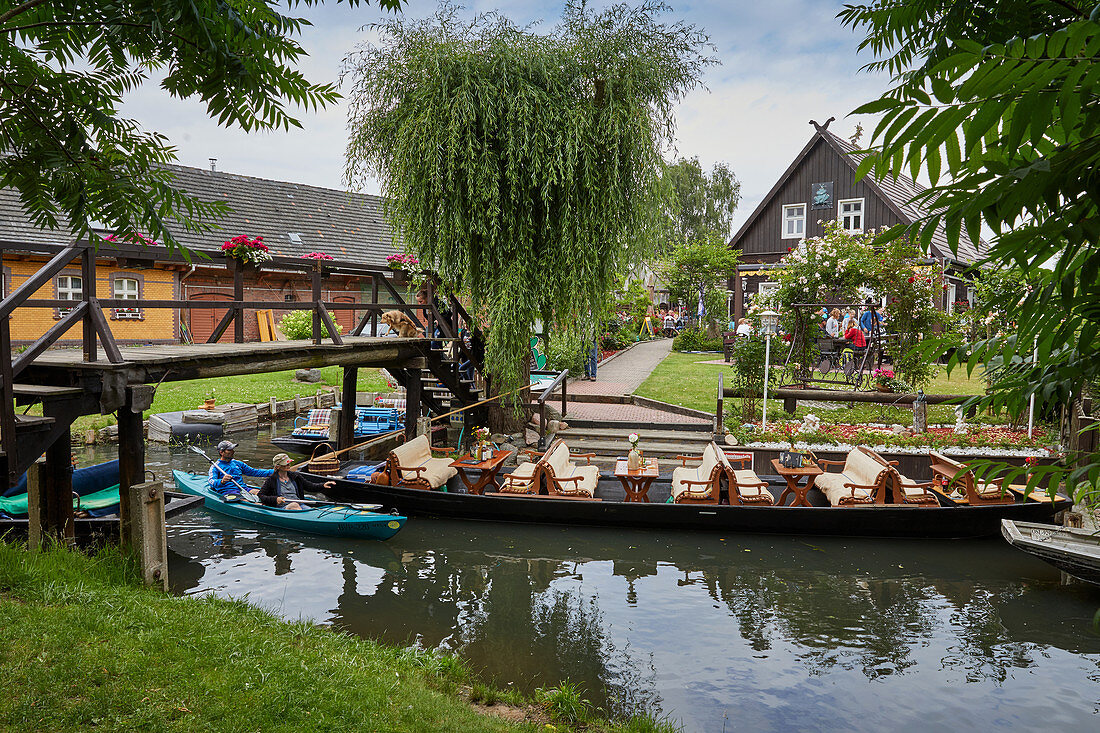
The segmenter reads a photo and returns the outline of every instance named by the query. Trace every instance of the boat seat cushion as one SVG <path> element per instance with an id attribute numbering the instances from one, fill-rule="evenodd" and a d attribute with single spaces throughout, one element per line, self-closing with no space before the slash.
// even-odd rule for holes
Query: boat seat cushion
<path id="1" fill-rule="evenodd" d="M 865 501 L 873 496 L 873 492 L 867 489 L 851 489 L 844 487 L 846 483 L 868 486 L 874 486 L 878 484 L 883 474 L 887 469 L 865 453 L 857 449 L 850 452 L 840 473 L 827 472 L 816 477 L 815 486 L 823 492 L 833 506 L 838 506 L 842 499 L 852 500 L 853 492 L 856 499 Z"/>
<path id="2" fill-rule="evenodd" d="M 426 465 L 426 461 L 431 460 L 430 444 L 427 435 L 421 435 L 393 449 L 392 453 L 399 465 L 412 467 Z"/>
<path id="3" fill-rule="evenodd" d="M 671 492 L 674 500 L 689 492 L 692 497 L 710 497 L 714 488 L 712 483 L 710 486 L 690 485 L 682 483 L 686 480 L 691 481 L 705 481 L 710 480 L 710 470 L 703 474 L 700 467 L 678 467 L 673 469 Z"/>
<path id="4" fill-rule="evenodd" d="M 568 477 L 580 476 L 582 480 L 575 482 L 567 482 L 557 487 L 556 492 L 569 495 L 575 495 L 594 496 L 599 477 L 599 470 L 597 466 L 589 465 L 575 467 Z"/>
<path id="5" fill-rule="evenodd" d="M 558 441 L 546 455 L 542 459 L 545 466 L 551 470 L 554 476 L 561 477 L 571 475 L 571 469 L 573 465 L 571 461 L 568 448 L 564 442 Z"/>
<path id="6" fill-rule="evenodd" d="M 519 464 L 513 473 L 508 475 L 503 478 L 499 491 L 506 493 L 533 493 L 537 492 L 537 477 L 535 473 L 537 468 L 536 464 L 531 462 L 524 462 Z M 531 478 L 520 478 L 518 477 L 533 477 Z"/>
<path id="7" fill-rule="evenodd" d="M 767 489 L 767 484 L 753 470 L 745 469 L 734 469 L 733 473 L 738 493 L 747 496 L 756 496 L 764 494 L 771 496 Z"/>

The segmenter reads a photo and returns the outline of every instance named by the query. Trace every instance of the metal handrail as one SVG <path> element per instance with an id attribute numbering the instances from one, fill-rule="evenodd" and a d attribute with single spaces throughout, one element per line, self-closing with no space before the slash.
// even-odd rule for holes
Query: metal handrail
<path id="1" fill-rule="evenodd" d="M 539 441 L 538 446 L 539 450 L 545 449 L 546 427 L 546 410 L 545 402 L 560 385 L 562 392 L 561 398 L 562 404 L 562 416 L 565 416 L 567 407 L 566 380 L 568 376 L 569 370 L 563 369 L 552 382 L 539 396 L 536 401 L 539 411 Z M 543 370 L 532 370 L 530 374 L 553 374 L 556 372 Z"/>

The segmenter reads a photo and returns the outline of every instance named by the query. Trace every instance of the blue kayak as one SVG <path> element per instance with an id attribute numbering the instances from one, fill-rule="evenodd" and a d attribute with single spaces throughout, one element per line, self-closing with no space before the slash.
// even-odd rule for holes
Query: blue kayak
<path id="1" fill-rule="evenodd" d="M 282 509 L 244 501 L 226 502 L 220 494 L 208 488 L 206 476 L 173 471 L 178 491 L 205 498 L 204 504 L 207 509 L 237 518 L 271 526 L 313 534 L 342 537 L 385 540 L 397 533 L 406 521 L 406 517 L 379 513 L 344 504 L 334 504 L 297 510 Z"/>

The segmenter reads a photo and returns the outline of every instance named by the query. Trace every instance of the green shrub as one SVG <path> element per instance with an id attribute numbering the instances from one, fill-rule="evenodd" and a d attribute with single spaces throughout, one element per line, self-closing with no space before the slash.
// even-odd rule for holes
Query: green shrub
<path id="1" fill-rule="evenodd" d="M 279 328 L 286 337 L 291 340 L 308 339 L 313 338 L 312 325 L 312 311 L 306 310 L 297 310 L 289 312 L 280 319 Z M 323 321 L 321 324 L 322 338 L 331 337 Z M 336 325 L 337 333 L 343 333 L 341 325 Z"/>
<path id="2" fill-rule="evenodd" d="M 707 336 L 706 331 L 697 327 L 689 327 L 684 329 L 674 338 L 672 348 L 676 351 L 714 351 L 721 352 L 723 348 L 723 337 L 711 338 Z"/>
<path id="3" fill-rule="evenodd" d="M 568 369 L 571 375 L 581 375 L 584 371 L 585 346 L 577 334 L 569 331 L 564 331 L 550 334 L 547 355 L 547 369 L 558 371 Z"/>

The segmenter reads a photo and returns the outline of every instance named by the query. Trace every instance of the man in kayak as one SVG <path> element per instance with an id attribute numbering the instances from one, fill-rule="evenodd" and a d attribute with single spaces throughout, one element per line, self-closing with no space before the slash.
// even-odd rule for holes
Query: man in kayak
<path id="1" fill-rule="evenodd" d="M 284 508 L 290 510 L 298 510 L 303 507 L 297 501 L 305 499 L 304 492 L 308 490 L 316 492 L 326 488 L 330 489 L 335 487 L 335 482 L 330 480 L 322 484 L 311 481 L 298 473 L 289 471 L 292 461 L 286 453 L 276 454 L 273 460 L 274 474 L 268 477 L 260 489 L 258 496 L 261 503 L 268 506 Z"/>
<path id="2" fill-rule="evenodd" d="M 236 444 L 228 440 L 223 440 L 218 444 L 219 460 L 213 463 L 208 475 L 208 487 L 219 493 L 227 500 L 240 499 L 243 491 L 248 491 L 252 494 L 258 493 L 258 489 L 247 487 L 243 480 L 244 476 L 268 477 L 274 474 L 272 470 L 254 468 L 243 462 L 234 458 Z"/>

